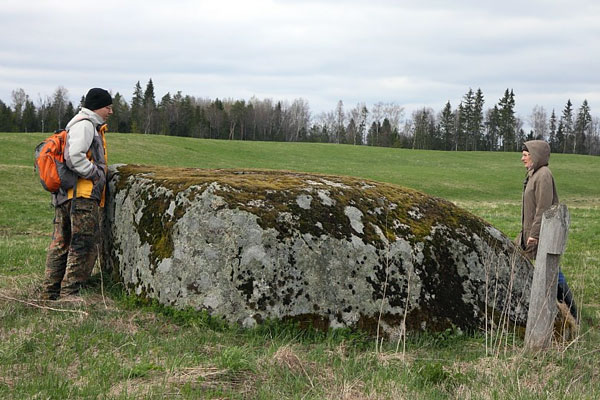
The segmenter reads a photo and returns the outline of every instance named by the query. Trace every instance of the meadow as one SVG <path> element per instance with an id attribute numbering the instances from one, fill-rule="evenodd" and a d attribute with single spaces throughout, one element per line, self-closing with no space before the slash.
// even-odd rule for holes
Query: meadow
<path id="1" fill-rule="evenodd" d="M 46 252 L 51 236 L 53 211 L 48 193 L 43 190 L 33 172 L 33 149 L 46 135 L 38 133 L 0 133 L 0 398 L 13 399 L 200 399 L 508 399 L 600 399 L 600 235 L 600 157 L 554 154 L 550 161 L 561 201 L 568 206 L 571 218 L 567 249 L 560 262 L 575 295 L 582 315 L 580 334 L 574 342 L 556 343 L 546 353 L 526 353 L 519 336 L 487 337 L 484 332 L 466 333 L 454 329 L 438 334 L 412 334 L 404 344 L 384 342 L 380 349 L 373 338 L 352 330 L 321 332 L 273 321 L 253 329 L 242 329 L 200 312 L 173 309 L 133 298 L 96 268 L 92 285 L 77 301 L 40 302 L 39 297 Z M 525 173 L 519 153 L 439 152 L 327 144 L 220 141 L 149 135 L 108 133 L 109 163 L 130 163 L 205 168 L 250 168 L 281 169 L 361 177 L 408 187 L 449 200 L 488 221 L 512 238 L 520 228 L 521 189 Z"/>

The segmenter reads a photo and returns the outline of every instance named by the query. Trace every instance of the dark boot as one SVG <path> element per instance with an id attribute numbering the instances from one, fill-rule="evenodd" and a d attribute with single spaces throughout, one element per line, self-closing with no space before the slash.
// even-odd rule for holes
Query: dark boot
<path id="1" fill-rule="evenodd" d="M 43 291 L 40 296 L 40 299 L 45 300 L 53 300 L 51 301 L 57 300 L 60 296 L 58 292 L 53 292 Z"/>
<path id="2" fill-rule="evenodd" d="M 569 308 L 570 312 L 576 321 L 578 321 L 578 314 L 576 305 L 571 291 L 566 281 L 567 280 L 559 280 L 557 291 L 557 298 L 559 302 L 566 304 Z"/>

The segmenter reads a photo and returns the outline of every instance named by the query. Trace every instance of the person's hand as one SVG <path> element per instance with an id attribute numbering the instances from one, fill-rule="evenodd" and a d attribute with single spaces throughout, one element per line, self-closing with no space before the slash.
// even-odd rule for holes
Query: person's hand
<path id="1" fill-rule="evenodd" d="M 104 171 L 100 168 L 99 168 L 94 165 L 94 167 L 92 171 L 86 178 L 92 180 L 95 185 L 99 180 L 100 180 L 104 178 Z"/>
<path id="2" fill-rule="evenodd" d="M 538 240 L 537 238 L 529 237 L 527 240 L 526 244 L 527 246 L 532 245 L 536 245 L 538 244 Z"/>

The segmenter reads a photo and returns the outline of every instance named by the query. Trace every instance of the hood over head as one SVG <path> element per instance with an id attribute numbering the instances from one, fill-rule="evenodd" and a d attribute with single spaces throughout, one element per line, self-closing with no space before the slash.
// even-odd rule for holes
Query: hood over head
<path id="1" fill-rule="evenodd" d="M 549 162 L 550 154 L 550 147 L 548 143 L 542 140 L 532 140 L 524 143 L 524 146 L 529 153 L 531 158 L 533 162 L 533 169 L 534 171 L 543 166 L 547 166 Z"/>

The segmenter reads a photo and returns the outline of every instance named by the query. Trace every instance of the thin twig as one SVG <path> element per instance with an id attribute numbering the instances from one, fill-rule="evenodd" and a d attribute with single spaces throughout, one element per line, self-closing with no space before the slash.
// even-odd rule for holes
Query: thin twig
<path id="1" fill-rule="evenodd" d="M 569 393 L 569 391 L 572 385 L 576 383 L 584 377 L 584 374 L 582 374 L 576 379 L 571 381 L 565 390 L 565 393 Z"/>
<path id="2" fill-rule="evenodd" d="M 44 306 L 18 299 L 7 296 L 1 293 L 0 292 L 0 297 L 12 301 L 14 301 L 31 306 L 32 307 L 43 309 L 60 312 L 62 312 L 79 313 L 85 316 L 89 315 L 86 311 L 78 310 L 57 309 L 52 307 Z"/>
<path id="3" fill-rule="evenodd" d="M 494 268 L 495 273 L 494 290 L 494 294 L 492 304 L 491 316 L 490 335 L 490 346 L 491 354 L 494 355 L 495 341 L 495 335 L 494 331 L 495 327 L 495 316 L 498 294 L 499 276 L 498 265 L 495 265 Z"/>
<path id="4" fill-rule="evenodd" d="M 312 389 L 316 388 L 315 387 L 313 381 L 307 372 L 302 363 L 300 359 L 295 355 L 294 355 L 298 361 L 300 366 L 300 367 L 309 381 L 310 384 Z"/>
<path id="5" fill-rule="evenodd" d="M 403 342 L 403 347 L 402 358 L 405 362 L 406 348 L 407 331 L 406 324 L 408 310 L 410 306 L 410 287 L 411 289 L 410 281 L 411 275 L 411 271 L 409 268 L 407 279 L 407 293 L 403 318 L 401 329 L 401 335 L 398 340 L 396 348 L 396 354 L 399 349 L 400 340 L 404 341 Z"/>
<path id="6" fill-rule="evenodd" d="M 98 251 L 96 261 L 96 263 L 98 267 L 100 272 L 101 284 L 101 293 L 104 305 L 105 305 L 105 309 L 108 309 L 104 292 L 103 278 L 102 267 L 100 264 L 100 247 L 101 246 L 97 245 L 97 249 Z"/>
<path id="7" fill-rule="evenodd" d="M 591 354 L 598 352 L 600 352 L 600 349 L 595 349 L 593 350 L 592 350 L 583 354 L 581 358 L 589 356 Z"/>
<path id="8" fill-rule="evenodd" d="M 490 270 L 492 263 L 492 249 L 488 250 L 487 261 L 485 267 L 485 301 L 484 305 L 485 309 L 485 353 L 487 357 L 490 354 L 491 336 L 490 330 L 492 329 L 492 324 L 493 322 L 488 315 L 489 310 L 488 304 L 489 292 Z"/>
<path id="9" fill-rule="evenodd" d="M 386 251 L 386 260 L 385 279 L 383 289 L 383 293 L 378 316 L 376 338 L 376 345 L 375 352 L 377 353 L 381 352 L 383 341 L 383 336 L 381 339 L 381 345 L 379 340 L 380 336 L 381 323 L 383 311 L 384 303 L 386 300 L 386 295 L 389 275 L 390 263 L 390 244 L 386 237 L 387 244 Z M 384 236 L 387 236 L 388 222 L 388 211 L 386 207 L 386 215 L 385 230 Z"/>
<path id="10" fill-rule="evenodd" d="M 376 353 L 380 352 L 381 350 L 381 345 L 379 345 L 380 332 L 382 316 L 383 311 L 384 303 L 386 300 L 386 295 L 388 279 L 389 267 L 386 267 L 386 274 L 383 291 L 383 296 L 380 305 L 377 328 L 376 345 Z M 383 337 L 381 337 L 381 343 L 383 343 Z M 387 261 L 386 264 L 388 263 Z"/>
<path id="11" fill-rule="evenodd" d="M 583 333 L 579 332 L 579 330 L 577 335 L 562 351 L 563 355 L 572 345 L 581 342 L 582 338 L 591 332 L 591 329 L 587 331 Z M 589 353 L 594 353 L 595 352 L 600 351 L 600 349 L 596 349 L 592 351 Z M 584 356 L 588 354 L 587 352 Z"/>

